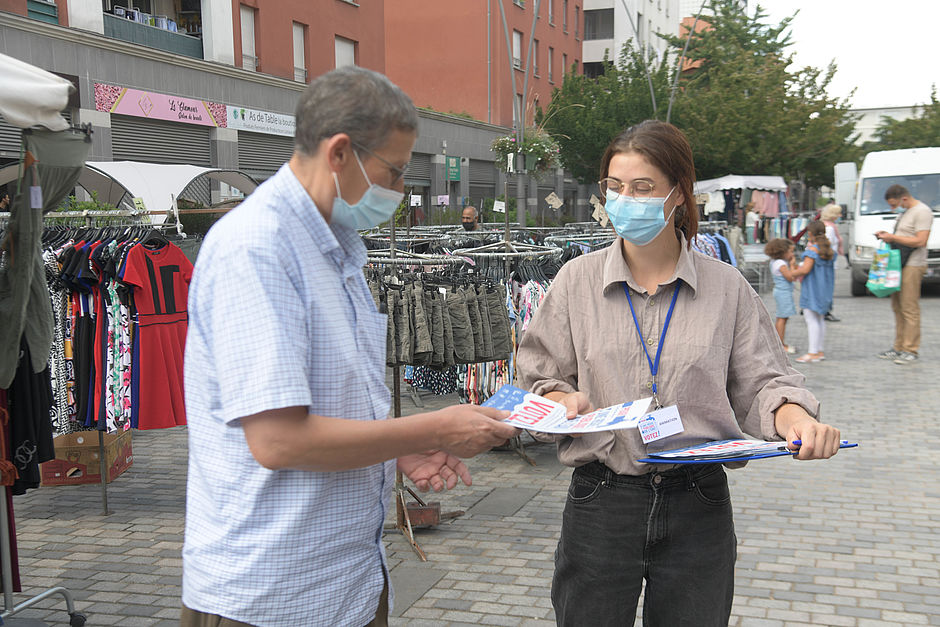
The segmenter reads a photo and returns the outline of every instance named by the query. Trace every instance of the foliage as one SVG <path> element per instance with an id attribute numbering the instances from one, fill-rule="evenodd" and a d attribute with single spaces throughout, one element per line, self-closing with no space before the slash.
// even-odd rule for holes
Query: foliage
<path id="1" fill-rule="evenodd" d="M 733 173 L 779 175 L 815 186 L 832 182 L 832 165 L 856 158 L 859 152 L 852 144 L 855 120 L 848 110 L 848 100 L 833 99 L 826 92 L 837 69 L 833 63 L 827 69 L 793 67 L 787 49 L 790 45 L 789 27 L 792 17 L 773 25 L 765 23 L 766 14 L 760 9 L 750 18 L 736 0 L 711 0 L 712 15 L 707 16 L 710 27 L 692 34 L 687 55 L 695 63 L 680 76 L 670 121 L 686 132 L 692 146 L 699 180 Z M 650 63 L 648 79 L 642 56 L 627 43 L 616 64 L 608 64 L 605 74 L 595 79 L 567 74 L 561 88 L 555 90 L 547 111 L 537 113 L 537 120 L 559 141 L 562 162 L 582 183 L 597 181 L 600 161 L 607 145 L 621 130 L 646 119 L 665 119 L 678 57 L 686 43 L 684 38 L 663 35 L 673 50 L 657 63 Z M 650 96 L 650 81 L 655 95 L 655 111 Z"/>
<path id="2" fill-rule="evenodd" d="M 693 147 L 698 178 L 705 179 L 734 173 L 781 175 L 788 179 L 799 179 L 812 186 L 833 183 L 833 164 L 853 158 L 858 152 L 852 146 L 855 119 L 848 111 L 848 100 L 831 99 L 826 92 L 837 70 L 834 62 L 824 70 L 811 67 L 795 68 L 786 50 L 791 45 L 788 29 L 793 17 L 786 18 L 775 26 L 764 23 L 766 14 L 759 8 L 751 18 L 732 0 L 710 0 L 714 15 L 707 17 L 710 28 L 692 34 L 687 56 L 699 64 L 680 78 L 680 88 L 674 106 L 674 123 L 685 131 Z M 667 37 L 673 46 L 684 45 L 685 39 Z"/>
<path id="3" fill-rule="evenodd" d="M 667 57 L 649 68 L 658 107 L 654 114 L 644 60 L 628 41 L 622 49 L 618 63 L 614 64 L 605 56 L 606 72 L 597 79 L 571 73 L 566 74 L 561 87 L 554 90 L 551 102 L 546 111 L 536 110 L 536 121 L 555 138 L 560 147 L 561 162 L 581 183 L 592 183 L 598 179 L 600 162 L 606 147 L 615 136 L 628 127 L 643 120 L 663 116 L 669 88 L 670 66 Z"/>
<path id="4" fill-rule="evenodd" d="M 97 191 L 92 191 L 90 200 L 78 200 L 76 196 L 72 195 L 68 196 L 60 207 L 55 211 L 114 211 L 118 208 L 109 203 L 100 201 L 98 195 Z"/>
<path id="5" fill-rule="evenodd" d="M 875 141 L 866 143 L 865 152 L 876 150 L 887 150 L 935 146 L 940 146 L 940 102 L 937 95 L 935 83 L 931 92 L 931 101 L 921 108 L 920 114 L 906 120 L 898 120 L 883 116 L 880 124 L 875 133 Z"/>
<path id="6" fill-rule="evenodd" d="M 534 159 L 534 174 L 538 176 L 556 167 L 559 160 L 559 146 L 549 133 L 539 127 L 525 129 L 521 145 L 518 145 L 515 136 L 504 136 L 496 138 L 491 145 L 491 150 L 497 155 L 496 162 L 497 169 L 505 170 L 508 156 L 514 153 L 521 153 L 527 156 L 527 168 L 529 168 L 529 162 Z"/>

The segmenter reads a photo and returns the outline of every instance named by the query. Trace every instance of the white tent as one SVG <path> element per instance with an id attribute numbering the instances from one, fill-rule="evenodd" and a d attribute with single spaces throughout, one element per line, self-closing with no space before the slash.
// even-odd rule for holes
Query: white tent
<path id="1" fill-rule="evenodd" d="M 132 206 L 132 198 L 142 198 L 146 210 L 166 212 L 172 210 L 174 198 L 179 198 L 182 193 L 193 181 L 202 176 L 225 183 L 247 195 L 254 191 L 258 184 L 252 177 L 240 171 L 187 165 L 172 165 L 127 161 L 112 162 L 86 162 L 77 184 L 89 192 L 96 192 L 98 200 L 118 207 L 124 199 L 126 206 Z M 0 186 L 15 180 L 18 174 L 18 163 L 0 170 Z M 154 222 L 162 221 L 157 215 Z"/>
<path id="2" fill-rule="evenodd" d="M 70 82 L 60 77 L 6 55 L 0 54 L 0 85 L 0 113 L 7 122 L 21 128 L 29 128 L 35 126 L 43 126 L 54 131 L 61 131 L 69 128 L 69 123 L 58 113 L 66 107 L 69 94 L 75 88 Z"/>
<path id="3" fill-rule="evenodd" d="M 117 206 L 126 193 L 132 198 L 142 198 L 147 211 L 166 211 L 172 208 L 174 198 L 178 198 L 190 183 L 202 176 L 228 184 L 247 195 L 254 191 L 258 184 L 252 177 L 240 171 L 187 165 L 172 165 L 127 161 L 110 162 L 87 162 L 78 183 L 89 192 L 96 191 L 100 201 Z"/>
<path id="4" fill-rule="evenodd" d="M 785 191 L 788 187 L 783 178 L 778 176 L 736 175 L 731 174 L 718 178 L 695 182 L 694 193 L 706 193 L 723 190 L 740 189 L 750 189 L 770 191 Z"/>

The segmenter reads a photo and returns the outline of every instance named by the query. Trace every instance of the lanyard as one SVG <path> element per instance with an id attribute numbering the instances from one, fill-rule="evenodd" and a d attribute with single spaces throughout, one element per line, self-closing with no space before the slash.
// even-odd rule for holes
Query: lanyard
<path id="1" fill-rule="evenodd" d="M 633 318 L 640 342 L 646 356 L 650 369 L 652 377 L 651 387 L 656 408 L 658 409 L 662 407 L 659 401 L 657 392 L 658 392 L 656 380 L 660 361 L 661 353 L 665 338 L 681 285 L 681 281 L 678 281 L 668 310 L 654 360 L 650 358 L 638 321 L 627 284 L 624 282 L 623 286 Z"/>

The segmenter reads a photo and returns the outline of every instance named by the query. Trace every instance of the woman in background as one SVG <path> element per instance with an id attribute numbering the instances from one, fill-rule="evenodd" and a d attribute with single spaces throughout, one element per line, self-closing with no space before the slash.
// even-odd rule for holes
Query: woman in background
<path id="1" fill-rule="evenodd" d="M 800 299 L 800 303 L 807 326 L 808 334 L 808 352 L 795 360 L 800 363 L 824 361 L 825 315 L 832 307 L 834 284 L 834 265 L 835 255 L 829 240 L 826 236 L 824 223 L 817 220 L 810 223 L 807 230 L 808 245 L 801 263 L 793 273 L 796 278 L 803 277 Z"/>

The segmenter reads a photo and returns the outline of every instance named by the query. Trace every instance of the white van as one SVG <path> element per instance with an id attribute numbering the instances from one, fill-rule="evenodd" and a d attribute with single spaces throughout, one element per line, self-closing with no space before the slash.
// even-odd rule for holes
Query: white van
<path id="1" fill-rule="evenodd" d="M 899 212 L 893 212 L 883 197 L 889 185 L 899 184 L 908 189 L 913 197 L 930 207 L 934 211 L 935 221 L 928 242 L 928 270 L 924 281 L 940 281 L 940 219 L 940 186 L 940 147 L 871 152 L 865 156 L 853 194 L 847 192 L 853 185 L 848 173 L 854 170 L 854 164 L 836 164 L 837 202 L 848 204 L 849 236 L 847 250 L 852 271 L 851 292 L 853 296 L 866 295 L 865 285 L 874 251 L 882 244 L 873 234 L 882 230 L 892 232 Z"/>

